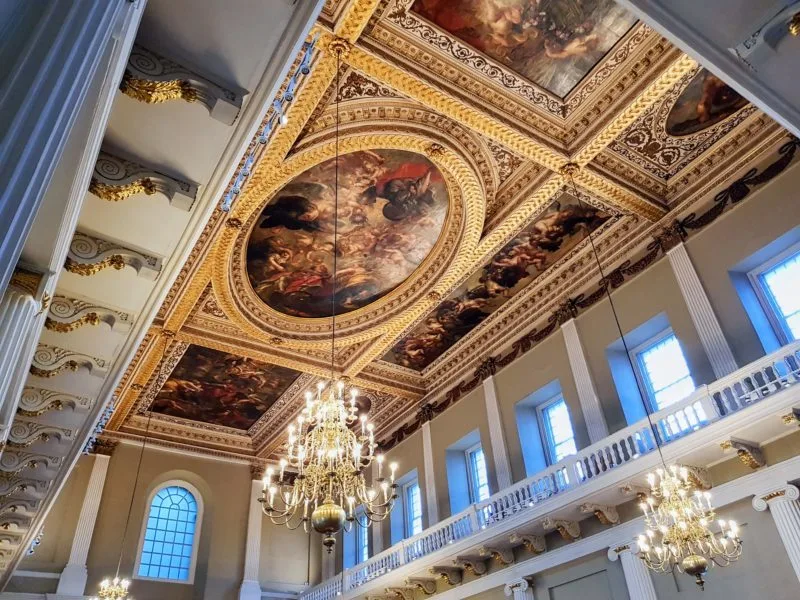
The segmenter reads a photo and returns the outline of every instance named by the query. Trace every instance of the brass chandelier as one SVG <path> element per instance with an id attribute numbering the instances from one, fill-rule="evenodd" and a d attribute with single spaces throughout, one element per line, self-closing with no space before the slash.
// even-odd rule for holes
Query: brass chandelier
<path id="1" fill-rule="evenodd" d="M 107 579 L 101 581 L 99 588 L 98 595 L 99 600 L 125 600 L 127 597 L 130 581 L 126 579 L 120 579 L 119 577 L 115 577 L 111 580 Z"/>
<path id="2" fill-rule="evenodd" d="M 738 559 L 742 553 L 742 543 L 739 537 L 737 524 L 733 521 L 717 520 L 720 532 L 717 537 L 710 529 L 716 518 L 709 492 L 701 492 L 695 488 L 686 468 L 672 465 L 667 470 L 659 468 L 648 476 L 651 492 L 640 504 L 647 528 L 646 532 L 638 537 L 639 555 L 651 570 L 661 573 L 669 573 L 675 570 L 694 576 L 698 587 L 705 589 L 703 576 L 711 566 L 726 566 Z"/>
<path id="3" fill-rule="evenodd" d="M 368 422 L 367 414 L 358 414 L 358 390 L 347 385 L 346 378 L 337 377 L 335 368 L 336 284 L 338 216 L 339 136 L 339 102 L 337 97 L 336 106 L 335 167 L 333 245 L 333 261 L 331 303 L 332 332 L 331 339 L 331 376 L 329 382 L 319 381 L 315 393 L 306 392 L 305 405 L 295 423 L 288 425 L 287 455 L 279 460 L 279 473 L 273 467 L 266 470 L 261 499 L 262 509 L 272 522 L 295 529 L 302 525 L 307 533 L 311 528 L 324 535 L 323 544 L 330 554 L 335 544 L 335 534 L 342 530 L 351 530 L 353 526 L 368 527 L 371 523 L 384 520 L 390 513 L 397 497 L 395 479 L 396 463 L 389 465 L 389 477 L 384 476 L 384 456 L 377 452 L 373 424 Z M 365 473 L 375 462 L 377 470 L 372 484 L 368 484 Z M 339 65 L 342 48 L 334 47 L 337 57 L 336 89 L 339 88 Z"/>
<path id="4" fill-rule="evenodd" d="M 663 468 L 649 474 L 650 493 L 640 504 L 645 520 L 646 532 L 638 537 L 638 555 L 653 572 L 670 573 L 675 570 L 694 576 L 698 587 L 705 589 L 703 575 L 713 566 L 728 566 L 742 555 L 742 543 L 738 535 L 738 526 L 734 521 L 716 520 L 721 534 L 715 535 L 711 530 L 716 518 L 709 493 L 697 490 L 687 468 L 674 465 L 666 466 L 661 448 L 661 439 L 645 403 L 645 394 L 637 377 L 636 384 Z M 635 369 L 610 291 L 611 285 L 604 272 L 590 231 L 587 236 L 624 350 L 632 371 Z M 571 181 L 574 195 L 580 205 L 584 204 L 575 186 L 574 175 L 581 169 L 576 163 L 569 163 L 561 168 L 561 174 Z"/>

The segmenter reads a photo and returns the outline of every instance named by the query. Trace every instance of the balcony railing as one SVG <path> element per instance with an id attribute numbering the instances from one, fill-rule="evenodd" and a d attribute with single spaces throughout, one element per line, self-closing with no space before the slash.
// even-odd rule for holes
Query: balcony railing
<path id="1" fill-rule="evenodd" d="M 538 473 L 447 519 L 436 524 L 417 535 L 393 545 L 384 551 L 305 592 L 300 597 L 305 600 L 331 600 L 405 564 L 412 562 L 439 550 L 452 543 L 491 527 L 560 493 L 577 488 L 614 469 L 656 449 L 656 439 L 664 445 L 686 436 L 782 390 L 800 383 L 800 342 L 794 342 L 709 385 L 700 386 L 687 398 L 651 415 L 653 428 L 646 419 L 619 431 Z"/>

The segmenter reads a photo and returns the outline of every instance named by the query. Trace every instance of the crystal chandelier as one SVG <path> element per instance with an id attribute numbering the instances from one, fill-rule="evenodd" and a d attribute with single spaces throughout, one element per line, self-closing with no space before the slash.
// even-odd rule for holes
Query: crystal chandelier
<path id="1" fill-rule="evenodd" d="M 128 579 L 121 579 L 118 577 L 114 577 L 113 580 L 106 579 L 101 582 L 98 596 L 93 598 L 92 600 L 124 600 L 127 598 L 128 590 L 130 583 Z"/>
<path id="2" fill-rule="evenodd" d="M 734 521 L 717 520 L 721 534 L 715 535 L 710 529 L 715 520 L 710 494 L 696 489 L 686 468 L 666 465 L 661 448 L 661 437 L 651 418 L 649 409 L 644 400 L 645 393 L 637 376 L 636 383 L 659 456 L 663 467 L 648 475 L 650 493 L 640 505 L 645 517 L 646 532 L 638 537 L 639 556 L 652 571 L 659 573 L 669 573 L 675 570 L 693 576 L 702 590 L 705 583 L 703 576 L 712 566 L 728 566 L 742 555 L 742 543 L 738 535 L 738 527 Z M 632 372 L 636 371 L 610 291 L 611 283 L 606 277 L 590 231 L 587 236 L 623 347 Z M 581 168 L 573 162 L 562 166 L 561 175 L 571 181 L 574 195 L 580 205 L 584 205 L 573 178 Z"/>
<path id="3" fill-rule="evenodd" d="M 697 585 L 704 589 L 703 575 L 714 565 L 726 566 L 738 559 L 742 553 L 742 543 L 738 535 L 738 525 L 733 521 L 717 520 L 720 531 L 718 537 L 710 529 L 716 518 L 709 493 L 696 490 L 686 468 L 672 465 L 666 470 L 660 468 L 647 476 L 652 493 L 640 503 L 647 528 L 646 532 L 638 537 L 639 555 L 651 570 L 661 573 L 671 573 L 674 569 L 695 577 Z"/>
<path id="4" fill-rule="evenodd" d="M 323 536 L 323 544 L 330 554 L 335 544 L 335 534 L 343 529 L 349 531 L 353 526 L 368 527 L 371 523 L 385 520 L 397 499 L 395 477 L 396 463 L 389 464 L 389 478 L 384 477 L 384 456 L 376 452 L 373 424 L 368 422 L 367 414 L 358 415 L 357 390 L 346 385 L 345 379 L 336 377 L 335 362 L 336 308 L 335 303 L 337 272 L 339 137 L 339 100 L 336 96 L 335 170 L 333 236 L 333 259 L 331 303 L 331 376 L 329 382 L 318 381 L 316 394 L 307 391 L 305 405 L 295 422 L 288 427 L 287 455 L 279 460 L 279 474 L 272 468 L 267 468 L 261 499 L 262 509 L 272 522 L 296 529 L 302 525 L 308 533 L 309 525 Z M 372 485 L 367 483 L 365 472 L 374 462 L 378 467 Z M 337 54 L 336 89 L 339 89 L 341 46 L 332 48 Z"/>

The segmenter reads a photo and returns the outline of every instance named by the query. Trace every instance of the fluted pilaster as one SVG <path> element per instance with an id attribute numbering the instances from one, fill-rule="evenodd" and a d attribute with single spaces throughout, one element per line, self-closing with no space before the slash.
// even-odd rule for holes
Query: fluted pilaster
<path id="1" fill-rule="evenodd" d="M 609 433 L 607 425 L 579 336 L 575 319 L 571 319 L 561 326 L 570 365 L 591 443 L 594 443 L 607 437 Z"/>
<path id="2" fill-rule="evenodd" d="M 243 580 L 239 595 L 239 600 L 261 600 L 261 590 L 259 579 L 260 552 L 262 528 L 262 509 L 259 500 L 262 490 L 262 480 L 254 479 L 251 484 L 251 490 L 249 506 L 247 535 L 246 539 L 245 560 Z"/>
<path id="3" fill-rule="evenodd" d="M 613 547 L 609 549 L 608 556 L 611 561 L 620 560 L 629 594 L 630 600 L 657 600 L 656 594 L 650 573 L 643 560 L 635 554 L 636 550 L 635 543 L 631 542 L 617 547 Z"/>
<path id="4" fill-rule="evenodd" d="M 498 487 L 501 490 L 511 486 L 513 482 L 509 457 L 500 413 L 494 376 L 488 376 L 483 382 L 489 432 Z"/>
<path id="5" fill-rule="evenodd" d="M 800 500 L 800 491 L 795 485 L 788 484 L 764 494 L 757 495 L 753 500 L 753 507 L 760 512 L 769 510 L 773 518 L 789 559 L 799 580 L 800 578 Z"/>

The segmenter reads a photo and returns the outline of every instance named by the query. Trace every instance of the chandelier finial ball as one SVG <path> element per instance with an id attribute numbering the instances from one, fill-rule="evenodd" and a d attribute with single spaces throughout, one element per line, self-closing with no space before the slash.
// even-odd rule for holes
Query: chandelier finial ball
<path id="1" fill-rule="evenodd" d="M 703 574 L 707 573 L 708 567 L 708 563 L 707 558 L 694 554 L 685 557 L 681 562 L 681 569 L 687 574 L 695 577 L 697 585 L 703 588 L 704 586 Z"/>
<path id="2" fill-rule="evenodd" d="M 312 513 L 311 518 L 311 523 L 316 532 L 330 536 L 338 532 L 343 528 L 346 520 L 346 514 L 344 509 L 338 505 L 332 502 L 325 502 L 317 507 Z"/>

